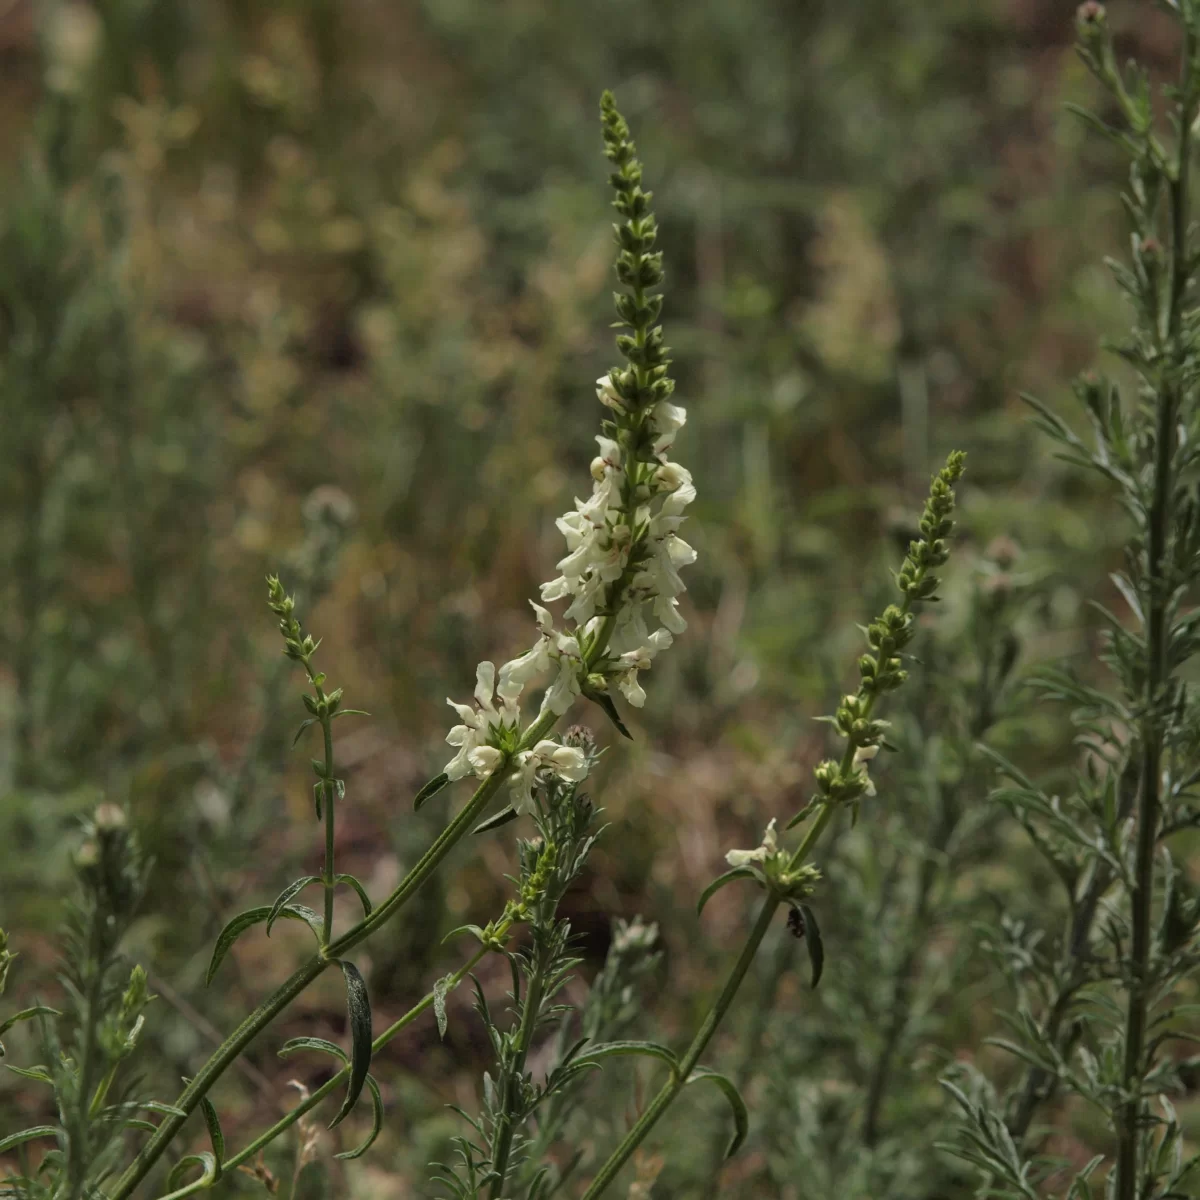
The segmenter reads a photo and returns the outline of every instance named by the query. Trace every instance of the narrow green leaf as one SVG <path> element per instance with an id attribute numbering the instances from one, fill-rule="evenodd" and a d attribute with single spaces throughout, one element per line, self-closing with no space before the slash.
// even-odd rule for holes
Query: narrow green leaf
<path id="1" fill-rule="evenodd" d="M 298 742 L 304 731 L 310 726 L 317 723 L 317 718 L 313 717 L 303 721 L 299 727 L 294 737 L 292 745 L 294 747 Z"/>
<path id="2" fill-rule="evenodd" d="M 45 1005 L 36 1005 L 20 1011 L 0 1023 L 0 1035 L 2 1035 L 17 1024 L 34 1018 L 40 1015 L 46 1015 L 57 1016 L 62 1015 L 60 1011 Z"/>
<path id="3" fill-rule="evenodd" d="M 7 1069 L 18 1076 L 42 1083 L 53 1084 L 53 1080 L 46 1067 L 40 1064 L 30 1068 L 21 1068 L 6 1063 Z"/>
<path id="4" fill-rule="evenodd" d="M 743 866 L 731 869 L 714 880 L 704 889 L 697 903 L 697 914 L 701 914 L 709 899 L 719 890 L 734 880 L 742 878 L 754 878 L 754 872 L 748 867 Z"/>
<path id="5" fill-rule="evenodd" d="M 322 1038 L 306 1036 L 291 1039 L 277 1051 L 278 1057 L 284 1057 L 294 1052 L 308 1050 L 315 1050 L 327 1053 L 339 1059 L 344 1066 L 349 1065 L 349 1057 L 341 1047 L 334 1043 Z"/>
<path id="6" fill-rule="evenodd" d="M 313 875 L 309 875 L 301 878 L 288 885 L 280 894 L 272 906 L 266 922 L 266 933 L 269 937 L 272 927 L 284 905 L 306 887 L 312 884 L 321 882 L 320 877 Z"/>
<path id="7" fill-rule="evenodd" d="M 217 1169 L 216 1179 L 220 1177 L 223 1162 L 225 1158 L 225 1143 L 218 1116 L 214 1105 L 207 1096 L 202 1096 L 200 1101 L 203 1115 L 209 1134 Z"/>
<path id="8" fill-rule="evenodd" d="M 209 1151 L 187 1155 L 176 1163 L 167 1177 L 166 1185 L 170 1192 L 160 1200 L 182 1200 L 183 1197 L 208 1188 L 219 1178 L 219 1168 L 213 1155 Z M 187 1185 L 177 1187 L 188 1168 L 197 1164 L 203 1168 L 201 1176 Z"/>
<path id="9" fill-rule="evenodd" d="M 45 1125 L 32 1127 L 0 1139 L 0 1154 L 6 1153 L 17 1146 L 29 1141 L 42 1137 L 52 1137 L 57 1135 L 57 1129 L 52 1126 Z"/>
<path id="10" fill-rule="evenodd" d="M 633 737 L 624 723 L 610 693 L 585 682 L 581 687 L 581 691 L 584 697 L 592 701 L 605 713 L 621 735 L 632 741 Z"/>
<path id="11" fill-rule="evenodd" d="M 368 718 L 371 714 L 365 710 L 351 709 L 340 709 L 331 715 L 331 719 L 335 719 L 347 715 L 361 715 Z"/>
<path id="12" fill-rule="evenodd" d="M 444 771 L 428 781 L 419 791 L 415 797 L 413 803 L 414 811 L 419 811 L 424 804 L 438 794 L 449 782 L 448 776 Z"/>
<path id="13" fill-rule="evenodd" d="M 373 1109 L 373 1121 L 371 1130 L 366 1139 L 357 1147 L 351 1150 L 335 1154 L 334 1158 L 347 1160 L 358 1158 L 368 1150 L 381 1132 L 383 1124 L 384 1110 L 381 1094 L 377 1083 L 372 1075 L 368 1074 L 366 1078 L 366 1083 L 371 1093 Z"/>
<path id="14" fill-rule="evenodd" d="M 206 986 L 210 984 L 223 959 L 239 936 L 254 925 L 265 921 L 272 916 L 273 906 L 261 906 L 246 911 L 236 916 L 227 924 L 218 937 L 206 975 Z M 321 936 L 321 919 L 314 911 L 299 904 L 288 904 L 281 909 L 279 915 L 292 919 L 305 921 L 313 930 L 319 941 Z"/>
<path id="15" fill-rule="evenodd" d="M 480 834 L 503 826 L 518 818 L 519 814 L 515 808 L 510 804 L 476 825 L 471 834 Z"/>
<path id="16" fill-rule="evenodd" d="M 686 1082 L 690 1083 L 700 1080 L 708 1080 L 720 1088 L 732 1108 L 735 1125 L 735 1133 L 724 1154 L 727 1159 L 733 1156 L 745 1141 L 749 1131 L 749 1120 L 747 1107 L 736 1086 L 725 1076 L 701 1065 L 693 1071 Z"/>
<path id="17" fill-rule="evenodd" d="M 785 828 L 789 830 L 794 828 L 807 818 L 810 814 L 821 802 L 819 797 L 814 796 L 789 820 Z"/>
<path id="18" fill-rule="evenodd" d="M 350 1075 L 345 1101 L 328 1128 L 334 1128 L 352 1111 L 366 1080 L 372 1056 L 372 1027 L 370 1003 L 366 984 L 358 970 L 353 964 L 345 960 L 339 960 L 347 986 L 347 1004 L 351 1041 Z"/>
<path id="19" fill-rule="evenodd" d="M 812 970 L 811 986 L 814 990 L 819 982 L 823 971 L 824 957 L 823 943 L 818 924 L 811 908 L 807 905 L 800 904 L 796 906 L 800 911 L 804 919 L 804 939 L 807 947 Z"/>
<path id="20" fill-rule="evenodd" d="M 677 1057 L 669 1048 L 657 1043 L 646 1041 L 624 1040 L 598 1044 L 587 1049 L 583 1060 L 588 1061 L 611 1056 L 645 1056 L 654 1057 L 666 1063 L 669 1067 L 673 1077 L 678 1075 L 679 1063 Z"/>
<path id="21" fill-rule="evenodd" d="M 166 1103 L 155 1101 L 150 1101 L 139 1103 L 136 1107 L 157 1113 L 161 1115 L 184 1118 L 188 1115 L 184 1110 Z"/>
<path id="22" fill-rule="evenodd" d="M 362 884 L 350 873 L 340 873 L 335 876 L 335 882 L 347 884 L 355 890 L 362 904 L 364 911 L 364 915 L 369 915 L 372 911 L 372 904 Z"/>

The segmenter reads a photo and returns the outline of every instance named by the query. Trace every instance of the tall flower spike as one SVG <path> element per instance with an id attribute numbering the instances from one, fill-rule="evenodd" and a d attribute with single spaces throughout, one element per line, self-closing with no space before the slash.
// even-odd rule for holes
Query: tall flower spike
<path id="1" fill-rule="evenodd" d="M 685 587 L 679 571 L 696 560 L 696 551 L 679 536 L 685 509 L 697 496 L 690 471 L 668 457 L 676 437 L 686 422 L 686 410 L 670 400 L 674 387 L 661 325 L 663 267 L 650 193 L 642 190 L 642 169 L 627 125 L 607 91 L 600 101 L 605 151 L 614 168 L 610 178 L 620 219 L 613 227 L 617 249 L 615 271 L 622 288 L 613 297 L 622 331 L 616 342 L 624 362 L 598 379 L 595 393 L 607 412 L 590 469 L 593 491 L 555 522 L 566 542 L 566 554 L 557 562 L 558 576 L 541 586 L 542 603 L 567 602 L 558 628 L 549 610 L 534 603 L 538 636 L 532 647 L 492 673 L 491 664 L 480 664 L 496 687 L 480 678 L 476 706 L 452 704 L 462 719 L 447 739 L 458 751 L 445 770 L 450 779 L 491 775 L 510 754 L 517 799 L 524 799 L 534 756 L 520 749 L 520 704 L 524 689 L 542 675 L 554 675 L 542 698 L 542 712 L 562 717 L 586 686 L 593 699 L 614 684 L 630 704 L 641 707 L 647 697 L 639 677 L 686 627 L 677 602 Z M 573 767 L 560 755 L 537 766 L 569 775 Z"/>

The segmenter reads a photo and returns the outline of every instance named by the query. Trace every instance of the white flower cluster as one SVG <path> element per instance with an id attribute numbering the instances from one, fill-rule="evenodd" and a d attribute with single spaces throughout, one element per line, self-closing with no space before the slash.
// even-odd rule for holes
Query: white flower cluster
<path id="1" fill-rule="evenodd" d="M 772 818 L 765 831 L 760 846 L 751 850 L 734 849 L 727 852 L 726 859 L 731 867 L 739 868 L 765 864 L 768 859 L 774 858 L 778 851 L 778 837 L 776 829 L 776 820 Z"/>
<path id="2" fill-rule="evenodd" d="M 599 435 L 599 455 L 592 461 L 593 493 L 556 521 L 566 541 L 567 555 L 556 564 L 560 574 L 540 589 L 545 602 L 571 599 L 562 617 L 574 627 L 572 632 L 559 631 L 546 608 L 533 603 L 539 635 L 533 647 L 497 670 L 490 661 L 478 664 L 474 706 L 448 701 L 463 720 L 446 737 L 458 751 L 444 770 L 451 781 L 472 774 L 482 779 L 494 772 L 520 738 L 520 699 L 527 684 L 552 669 L 554 676 L 542 699 L 542 709 L 562 716 L 580 693 L 585 667 L 584 650 L 612 614 L 605 670 L 631 704 L 641 708 L 647 697 L 638 677 L 687 625 L 678 610 L 678 597 L 685 589 L 678 570 L 695 561 L 696 551 L 677 535 L 685 509 L 697 495 L 689 472 L 666 456 L 687 416 L 684 408 L 660 399 L 645 417 L 654 458 L 627 464 L 618 441 Z M 587 766 L 581 751 L 545 741 L 514 755 L 511 783 L 515 808 L 528 803 L 536 770 L 545 768 L 572 782 L 582 778 Z M 597 393 L 602 404 L 626 412 L 610 375 L 598 380 Z M 658 627 L 651 631 L 647 622 L 647 606 Z"/>

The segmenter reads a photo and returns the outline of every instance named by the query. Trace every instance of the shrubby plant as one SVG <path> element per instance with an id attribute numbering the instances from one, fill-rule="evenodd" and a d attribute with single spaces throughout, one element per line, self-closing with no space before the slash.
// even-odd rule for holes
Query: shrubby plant
<path id="1" fill-rule="evenodd" d="M 372 1103 L 372 1130 L 345 1158 L 365 1154 L 386 1120 L 381 1087 L 372 1072 L 373 1054 L 431 1007 L 444 1031 L 447 997 L 489 953 L 503 955 L 512 968 L 511 1019 L 495 1015 L 480 989 L 478 1007 L 496 1060 L 484 1080 L 483 1107 L 441 1178 L 455 1195 L 548 1197 L 579 1168 L 579 1160 L 562 1163 L 550 1153 L 577 1113 L 584 1077 L 605 1059 L 638 1054 L 666 1066 L 669 1078 L 612 1152 L 594 1169 L 585 1197 L 604 1194 L 656 1123 L 692 1082 L 710 1082 L 724 1094 L 734 1114 L 731 1154 L 747 1136 L 749 1114 L 733 1080 L 700 1062 L 782 908 L 791 934 L 806 946 L 814 988 L 823 972 L 825 951 L 818 919 L 822 874 L 809 856 L 840 813 L 853 820 L 877 799 L 872 767 L 889 742 L 880 702 L 906 684 L 918 608 L 936 596 L 953 526 L 954 493 L 965 459 L 955 452 L 934 479 L 918 528 L 895 580 L 898 595 L 865 630 L 869 650 L 858 661 L 859 682 L 828 719 L 839 741 L 838 754 L 816 766 L 814 796 L 786 825 L 805 829 L 789 850 L 779 814 L 770 817 L 759 846 L 727 852 L 729 869 L 704 890 L 698 906 L 733 882 L 749 882 L 764 893 L 758 916 L 714 1002 L 682 1056 L 659 1043 L 616 1037 L 628 1022 L 629 989 L 644 967 L 652 938 L 639 924 L 618 929 L 610 961 L 582 1008 L 579 1037 L 560 1033 L 547 1070 L 536 1080 L 529 1069 L 530 1050 L 549 1024 L 570 1028 L 560 994 L 577 961 L 558 904 L 595 843 L 594 810 L 578 790 L 596 757 L 592 735 L 575 731 L 554 739 L 553 729 L 580 699 L 591 701 L 628 737 L 617 703 L 646 704 L 645 673 L 686 627 L 677 602 L 685 587 L 679 572 L 697 557 L 678 532 L 696 491 L 689 472 L 669 456 L 686 411 L 675 403 L 661 324 L 663 266 L 655 218 L 627 126 L 607 93 L 600 107 L 616 207 L 618 347 L 625 361 L 597 380 L 597 397 L 607 411 L 591 468 L 592 494 L 557 521 L 568 551 L 534 605 L 537 637 L 530 649 L 499 666 L 479 663 L 473 704 L 449 702 L 460 719 L 446 737 L 455 754 L 413 801 L 420 809 L 455 781 L 472 778 L 476 790 L 397 885 L 381 901 L 335 862 L 336 821 L 348 798 L 335 747 L 335 721 L 358 714 L 317 665 L 319 642 L 300 622 L 296 601 L 276 576 L 268 580 L 268 604 L 278 619 L 286 656 L 304 670 L 306 716 L 295 737 L 320 733 L 312 802 L 325 839 L 323 869 L 290 882 L 273 901 L 233 917 L 216 939 L 207 978 L 214 980 L 238 938 L 261 925 L 268 935 L 281 919 L 309 928 L 317 949 L 229 1035 L 171 1103 L 138 1100 L 123 1061 L 136 1045 L 149 992 L 139 967 L 121 983 L 120 937 L 141 885 L 139 858 L 123 810 L 106 803 L 96 814 L 77 862 L 85 896 L 64 975 L 74 1040 L 60 1048 L 45 1008 L 17 1015 L 44 1022 L 48 1063 L 33 1075 L 54 1088 L 60 1122 L 8 1135 L 0 1150 L 54 1138 L 59 1145 L 8 1184 L 15 1195 L 124 1199 L 150 1179 L 199 1108 L 212 1148 L 176 1158 L 158 1193 L 173 1200 L 207 1190 L 236 1169 L 248 1169 L 270 1187 L 274 1180 L 254 1156 L 295 1124 L 302 1134 L 301 1162 L 313 1152 L 308 1113 L 336 1090 L 343 1096 L 330 1125 L 346 1120 L 365 1093 Z M 480 948 L 398 1021 L 376 1035 L 367 983 L 350 955 L 407 904 L 466 835 L 498 828 L 525 814 L 533 820 L 539 836 L 519 843 L 516 895 L 488 927 L 469 927 Z M 341 1069 L 246 1147 L 231 1153 L 212 1094 L 213 1086 L 292 1001 L 335 966 L 345 986 L 349 1048 L 312 1035 L 290 1039 L 279 1052 L 331 1055 Z M 343 887 L 355 894 L 363 917 L 339 930 L 334 896 Z M 130 1161 L 123 1158 L 126 1139 L 99 1125 L 148 1134 Z M 534 713 L 522 703 L 529 688 L 549 678 Z M 319 910 L 299 902 L 309 888 L 320 892 Z M 156 1125 L 132 1114 L 140 1109 L 162 1117 Z M 510 946 L 516 929 L 525 929 L 526 943 Z M 560 617 L 544 606 L 564 602 Z"/>
<path id="2" fill-rule="evenodd" d="M 1120 499 L 1130 529 L 1123 570 L 1111 576 L 1124 617 L 1101 606 L 1106 623 L 1099 657 L 1116 687 L 1095 687 L 1082 663 L 1041 669 L 1031 681 L 1045 700 L 1070 705 L 1079 754 L 1069 775 L 1041 783 L 1008 758 L 993 754 L 1004 782 L 994 798 L 1013 814 L 1053 873 L 1064 908 L 1057 930 L 1019 915 L 1007 915 L 991 933 L 989 947 L 1015 999 L 996 1044 L 1022 1062 L 1014 1084 L 1001 1090 L 967 1067 L 946 1083 L 963 1114 L 962 1136 L 953 1148 L 981 1171 L 980 1195 L 1094 1197 L 1145 1200 L 1194 1194 L 1197 1164 L 1172 1101 L 1186 1091 L 1193 1064 L 1175 1049 L 1188 1041 L 1199 912 L 1179 835 L 1195 826 L 1197 721 L 1189 665 L 1196 653 L 1195 615 L 1188 607 L 1197 574 L 1195 245 L 1191 199 L 1195 126 L 1200 107 L 1200 8 L 1190 0 L 1164 4 L 1180 33 L 1180 78 L 1164 90 L 1170 133 L 1160 130 L 1149 73 L 1134 63 L 1118 66 L 1105 7 L 1092 1 L 1078 7 L 1079 56 L 1108 96 L 1105 120 L 1080 109 L 1079 115 L 1113 142 L 1130 162 L 1128 187 L 1122 197 L 1131 228 L 1131 263 L 1108 262 L 1135 315 L 1132 334 L 1111 346 L 1132 376 L 1124 381 L 1089 371 L 1075 385 L 1092 426 L 1090 445 L 1051 409 L 1032 399 L 1039 423 L 1069 463 L 1101 475 Z M 1049 1137 L 1064 1113 L 1097 1113 L 1103 1124 L 1085 1139 L 1100 1152 L 1081 1162 L 1061 1157 Z"/>

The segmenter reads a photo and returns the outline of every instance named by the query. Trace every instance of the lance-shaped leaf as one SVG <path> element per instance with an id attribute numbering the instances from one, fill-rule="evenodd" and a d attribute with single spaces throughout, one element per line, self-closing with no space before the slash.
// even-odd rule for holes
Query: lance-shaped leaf
<path id="1" fill-rule="evenodd" d="M 321 882 L 320 877 L 313 875 L 309 875 L 301 878 L 288 885 L 279 895 L 270 910 L 266 923 L 266 933 L 270 937 L 272 926 L 280 914 L 281 909 L 296 895 L 306 887 L 312 884 Z"/>
<path id="2" fill-rule="evenodd" d="M 28 1128 L 0 1139 L 0 1154 L 5 1153 L 28 1141 L 43 1137 L 53 1137 L 57 1135 L 57 1128 L 46 1125 Z"/>
<path id="3" fill-rule="evenodd" d="M 372 904 L 363 886 L 356 877 L 348 873 L 340 873 L 334 876 L 336 883 L 343 883 L 353 888 L 357 894 L 364 909 L 364 914 L 369 916 L 372 911 Z"/>
<path id="4" fill-rule="evenodd" d="M 368 1150 L 381 1132 L 383 1123 L 384 1111 L 381 1093 L 377 1083 L 372 1075 L 368 1074 L 366 1078 L 366 1084 L 371 1093 L 373 1109 L 373 1121 L 371 1130 L 365 1140 L 357 1148 L 335 1154 L 334 1158 L 347 1160 L 358 1158 Z"/>
<path id="5" fill-rule="evenodd" d="M 304 1036 L 291 1039 L 277 1051 L 278 1057 L 284 1057 L 294 1052 L 306 1050 L 314 1050 L 327 1053 L 339 1059 L 343 1066 L 347 1066 L 349 1062 L 349 1057 L 342 1047 L 326 1039 L 308 1036 Z"/>
<path id="6" fill-rule="evenodd" d="M 413 803 L 414 811 L 419 811 L 422 806 L 436 795 L 448 785 L 450 779 L 446 773 L 442 772 L 427 782 L 419 791 L 415 797 Z"/>
<path id="7" fill-rule="evenodd" d="M 266 921 L 272 914 L 273 906 L 261 906 L 246 911 L 231 919 L 218 936 L 206 976 L 206 985 L 210 984 L 216 972 L 232 945 L 242 933 L 256 924 Z M 321 918 L 312 910 L 300 904 L 286 904 L 280 911 L 280 915 L 289 919 L 304 921 L 313 931 L 319 942 L 321 935 Z"/>
<path id="8" fill-rule="evenodd" d="M 350 1074 L 346 1097 L 341 1108 L 328 1127 L 333 1129 L 352 1111 L 366 1080 L 372 1056 L 372 1025 L 370 1004 L 366 984 L 358 970 L 351 962 L 339 960 L 347 987 L 348 1020 L 351 1037 Z"/>
<path id="9" fill-rule="evenodd" d="M 519 814 L 512 804 L 506 806 L 490 817 L 477 824 L 471 833 L 477 834 L 493 830 L 509 823 L 517 818 Z"/>
<path id="10" fill-rule="evenodd" d="M 735 1124 L 735 1132 L 725 1152 L 725 1157 L 730 1158 L 735 1154 L 748 1136 L 749 1126 L 748 1109 L 735 1084 L 725 1076 L 706 1067 L 701 1066 L 694 1069 L 686 1082 L 690 1083 L 700 1080 L 708 1080 L 720 1088 L 731 1106 Z"/>
<path id="11" fill-rule="evenodd" d="M 218 1116 L 214 1105 L 207 1096 L 203 1096 L 200 1101 L 203 1115 L 210 1136 L 216 1167 L 216 1176 L 214 1180 L 220 1178 L 222 1171 L 222 1165 L 225 1158 L 225 1143 Z"/>
<path id="12" fill-rule="evenodd" d="M 679 1072 L 679 1063 L 677 1057 L 669 1048 L 657 1043 L 646 1041 L 623 1040 L 594 1045 L 588 1048 L 585 1055 L 585 1061 L 589 1062 L 611 1056 L 644 1056 L 653 1057 L 666 1063 L 670 1068 L 672 1077 L 677 1077 Z"/>
<path id="13" fill-rule="evenodd" d="M 609 718 L 620 734 L 632 741 L 633 737 L 624 723 L 618 711 L 611 695 L 606 690 L 602 690 L 585 681 L 581 686 L 582 695 L 597 705 Z"/>
<path id="14" fill-rule="evenodd" d="M 697 911 L 698 915 L 702 912 L 709 899 L 718 891 L 732 881 L 742 878 L 755 878 L 755 873 L 748 867 L 743 866 L 731 869 L 714 880 L 704 889 L 697 903 Z"/>
<path id="15" fill-rule="evenodd" d="M 58 1016 L 62 1014 L 57 1010 L 45 1005 L 36 1005 L 19 1011 L 0 1023 L 0 1035 L 2 1035 L 17 1024 L 44 1015 Z M 4 1044 L 0 1040 L 0 1059 L 6 1055 Z"/>
<path id="16" fill-rule="evenodd" d="M 52 1085 L 54 1081 L 46 1067 L 40 1064 L 29 1068 L 22 1068 L 6 1063 L 7 1070 L 19 1076 L 33 1081 Z"/>
<path id="17" fill-rule="evenodd" d="M 816 988 L 822 975 L 824 960 L 823 944 L 820 931 L 814 914 L 809 906 L 802 904 L 796 905 L 803 918 L 803 935 L 807 948 L 812 970 L 811 987 Z"/>

